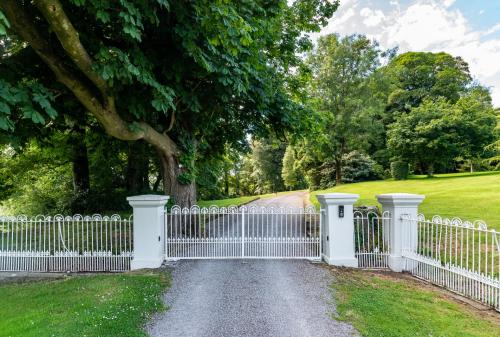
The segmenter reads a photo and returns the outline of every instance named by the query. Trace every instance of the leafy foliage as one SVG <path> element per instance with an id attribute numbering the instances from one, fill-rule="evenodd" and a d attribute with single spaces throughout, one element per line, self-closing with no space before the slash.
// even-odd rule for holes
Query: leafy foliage
<path id="1" fill-rule="evenodd" d="M 57 115 L 56 110 L 51 106 L 54 99 L 54 94 L 41 84 L 34 81 L 24 81 L 16 85 L 12 85 L 4 80 L 0 79 L 0 130 L 9 131 L 14 130 L 15 121 L 19 119 L 29 119 L 34 123 L 42 125 L 46 123 L 46 118 L 54 119 Z"/>
<path id="2" fill-rule="evenodd" d="M 400 160 L 392 162 L 391 163 L 391 173 L 392 177 L 396 180 L 404 180 L 408 178 L 409 172 L 409 166 L 408 162 Z"/>
<path id="3" fill-rule="evenodd" d="M 303 150 L 298 152 L 300 156 L 301 165 L 306 173 L 309 186 L 328 186 L 342 181 L 343 156 L 351 151 L 356 149 L 361 150 L 369 148 L 376 136 L 367 138 L 367 134 L 376 134 L 380 125 L 376 116 L 383 107 L 381 97 L 374 94 L 375 83 L 379 80 L 376 72 L 381 54 L 377 44 L 372 42 L 365 37 L 355 35 L 341 38 L 333 34 L 320 37 L 317 48 L 309 55 L 308 60 L 311 75 L 310 79 L 313 95 L 310 100 L 310 104 L 313 108 L 312 117 L 315 121 L 304 140 L 298 140 L 299 146 L 303 146 Z M 335 182 L 330 181 L 332 173 L 335 173 Z"/>
<path id="4" fill-rule="evenodd" d="M 20 90 L 19 83 L 35 81 L 53 72 L 64 87 L 52 81 L 44 83 L 50 91 L 70 93 L 91 113 L 110 135 L 122 140 L 143 139 L 156 148 L 163 166 L 164 189 L 182 202 L 192 203 L 195 189 L 181 186 L 193 186 L 198 174 L 196 161 L 222 155 L 227 147 L 241 149 L 248 134 L 265 137 L 272 128 L 280 132 L 298 127 L 300 106 L 292 100 L 288 87 L 296 84 L 295 69 L 304 64 L 300 54 L 310 50 L 312 44 L 307 33 L 320 31 L 338 6 L 338 1 L 320 0 L 299 0 L 289 4 L 285 0 L 270 2 L 266 0 L 237 2 L 200 0 L 192 1 L 137 1 L 64 0 L 52 2 L 50 10 L 44 2 L 17 2 L 10 0 L 1 3 L 0 7 L 12 23 L 9 35 L 19 37 L 24 48 L 40 55 L 26 68 L 42 70 L 19 76 L 10 84 Z M 43 115 L 32 109 L 25 114 L 37 122 L 44 123 Z M 35 100 L 49 116 L 53 115 L 50 105 L 34 96 Z M 24 53 L 3 53 L 6 59 L 19 60 Z M 4 117 L 3 127 L 12 129 L 13 125 Z M 18 103 L 27 105 L 32 99 L 26 96 Z M 51 98 L 45 93 L 46 101 Z M 68 111 L 58 110 L 65 115 Z"/>
<path id="5" fill-rule="evenodd" d="M 252 161 L 253 171 L 251 175 L 255 182 L 256 190 L 258 194 L 281 191 L 284 190 L 284 184 L 281 176 L 283 159 L 286 148 L 285 144 L 272 139 L 263 139 L 254 141 L 252 152 Z"/>
<path id="6" fill-rule="evenodd" d="M 472 92 L 471 96 L 463 97 L 454 105 L 442 99 L 435 101 L 426 100 L 418 107 L 412 108 L 410 112 L 398 118 L 391 128 L 388 134 L 388 144 L 390 149 L 399 157 L 416 165 L 429 175 L 433 174 L 435 169 L 439 167 L 446 169 L 453 166 L 453 160 L 460 155 L 469 156 L 476 153 L 485 147 L 493 138 L 493 130 L 496 124 L 491 107 L 487 108 L 477 103 Z"/>
<path id="7" fill-rule="evenodd" d="M 344 172 L 342 180 L 345 183 L 351 183 L 378 179 L 382 178 L 381 173 L 381 169 L 379 165 L 369 156 L 358 151 L 353 151 L 344 155 L 342 160 L 343 166 L 343 172 Z"/>
<path id="8" fill-rule="evenodd" d="M 419 52 L 408 52 L 395 57 L 387 66 L 387 74 L 393 79 L 394 87 L 388 98 L 388 110 L 401 113 L 401 112 L 408 111 L 413 107 L 417 107 L 426 99 L 444 98 L 454 103 L 467 91 L 467 87 L 472 80 L 467 63 L 461 57 L 455 57 L 443 52 L 439 53 Z"/>
<path id="9" fill-rule="evenodd" d="M 291 145 L 287 146 L 283 157 L 282 170 L 281 174 L 283 181 L 284 185 L 289 189 L 300 189 L 305 187 L 305 180 L 303 175 L 301 171 L 297 166 L 297 160 L 294 149 Z"/>

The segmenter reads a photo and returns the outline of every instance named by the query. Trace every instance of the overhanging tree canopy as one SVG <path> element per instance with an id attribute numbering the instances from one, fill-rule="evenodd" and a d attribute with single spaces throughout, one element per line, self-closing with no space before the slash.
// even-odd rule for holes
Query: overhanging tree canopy
<path id="1" fill-rule="evenodd" d="M 198 156 L 221 152 L 226 144 L 236 146 L 244 141 L 246 133 L 263 133 L 271 126 L 289 127 L 297 122 L 296 109 L 286 90 L 293 87 L 291 73 L 302 62 L 298 55 L 311 47 L 305 32 L 317 31 L 335 11 L 339 3 L 325 0 L 298 0 L 289 6 L 286 1 L 165 1 L 40 0 L 30 1 L 4 0 L 0 4 L 0 34 L 7 30 L 8 39 L 18 39 L 26 43 L 24 47 L 33 49 L 40 58 L 31 66 L 49 69 L 55 77 L 102 125 L 108 134 L 122 140 L 144 140 L 156 148 L 162 162 L 164 190 L 180 204 L 191 205 L 196 199 L 194 162 Z M 53 85 L 40 83 L 36 77 L 3 79 L 4 88 L 0 94 L 0 128 L 13 129 L 12 115 L 19 112 L 41 124 L 44 118 L 67 112 L 54 110 L 51 103 L 56 99 L 52 94 Z M 33 101 L 37 102 L 30 110 L 24 107 Z M 6 57 L 17 57 L 20 53 L 11 53 Z M 28 94 L 20 95 L 18 90 L 27 90 Z"/>

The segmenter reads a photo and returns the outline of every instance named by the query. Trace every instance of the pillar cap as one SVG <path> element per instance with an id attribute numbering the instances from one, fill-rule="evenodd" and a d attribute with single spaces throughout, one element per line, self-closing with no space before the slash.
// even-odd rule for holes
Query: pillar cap
<path id="1" fill-rule="evenodd" d="M 155 206 L 161 206 L 165 205 L 168 201 L 169 200 L 169 196 L 163 195 L 156 195 L 150 194 L 148 195 L 143 195 L 133 196 L 127 197 L 127 200 L 131 206 L 135 207 L 140 206 L 146 207 L 150 206 L 154 207 Z"/>
<path id="2" fill-rule="evenodd" d="M 414 194 L 404 193 L 392 193 L 388 194 L 382 194 L 376 195 L 377 201 L 383 205 L 402 206 L 417 206 L 422 203 L 425 198 L 425 195 Z"/>
<path id="3" fill-rule="evenodd" d="M 359 198 L 359 194 L 343 193 L 330 193 L 326 194 L 320 194 L 316 196 L 319 202 L 323 205 L 341 205 L 346 204 L 350 205 L 355 203 Z"/>

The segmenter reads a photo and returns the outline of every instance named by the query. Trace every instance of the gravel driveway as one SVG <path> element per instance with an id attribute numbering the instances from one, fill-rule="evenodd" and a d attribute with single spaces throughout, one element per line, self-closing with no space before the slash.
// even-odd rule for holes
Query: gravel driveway
<path id="1" fill-rule="evenodd" d="M 275 196 L 277 197 L 260 199 L 250 203 L 249 206 L 253 205 L 260 206 L 272 206 L 295 207 L 297 208 L 306 206 L 310 204 L 308 199 L 309 195 L 308 192 L 302 191 L 299 191 L 280 195 Z"/>
<path id="2" fill-rule="evenodd" d="M 355 330 L 347 324 L 333 319 L 332 314 L 335 309 L 329 289 L 332 279 L 327 269 L 321 265 L 299 260 L 197 260 L 177 262 L 173 269 L 173 285 L 165 295 L 165 300 L 169 310 L 156 316 L 147 329 L 152 337 L 176 336 L 181 337 L 198 337 L 278 336 L 356 336 Z"/>
<path id="3" fill-rule="evenodd" d="M 333 319 L 335 308 L 329 287 L 334 280 L 331 274 L 324 265 L 303 260 L 184 260 L 171 264 L 173 283 L 163 298 L 169 310 L 155 316 L 146 329 L 151 337 L 210 337 L 269 336 L 278 337 L 313 336 L 317 337 L 358 336 L 354 328 L 347 324 Z M 302 207 L 304 193 L 300 192 L 291 195 L 257 201 L 256 204 L 272 204 Z"/>

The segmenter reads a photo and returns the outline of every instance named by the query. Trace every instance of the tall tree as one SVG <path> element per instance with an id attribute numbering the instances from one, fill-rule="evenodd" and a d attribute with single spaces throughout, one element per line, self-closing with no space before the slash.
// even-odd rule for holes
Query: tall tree
<path id="1" fill-rule="evenodd" d="M 254 141 L 251 156 L 253 169 L 252 176 L 255 180 L 257 187 L 257 193 L 264 193 L 284 191 L 284 184 L 281 174 L 282 170 L 283 158 L 287 144 L 271 138 L 265 138 Z"/>
<path id="2" fill-rule="evenodd" d="M 322 120 L 322 139 L 317 140 L 323 144 L 323 152 L 332 158 L 335 163 L 336 181 L 338 185 L 342 180 L 342 159 L 343 155 L 353 150 L 365 147 L 368 140 L 365 134 L 373 125 L 374 119 L 370 117 L 370 109 L 374 106 L 376 98 L 371 91 L 370 81 L 374 79 L 373 74 L 379 65 L 380 51 L 377 44 L 371 41 L 364 36 L 356 35 L 340 38 L 334 34 L 320 37 L 316 50 L 308 57 L 312 69 L 314 97 L 315 105 Z"/>
<path id="3" fill-rule="evenodd" d="M 488 153 L 487 163 L 493 167 L 497 170 L 500 169 L 500 108 L 496 108 L 495 113 L 497 121 L 497 125 L 494 131 L 495 135 L 495 138 L 493 142 L 486 147 L 486 149 Z"/>
<path id="4" fill-rule="evenodd" d="M 438 53 L 422 52 L 407 52 L 394 57 L 386 67 L 385 71 L 392 79 L 393 87 L 388 98 L 388 104 L 387 109 L 392 112 L 408 112 L 412 107 L 416 107 L 422 103 L 424 99 L 433 99 L 442 97 L 454 103 L 465 93 L 472 79 L 469 70 L 468 64 L 460 57 L 455 57 L 443 52 Z"/>
<path id="5" fill-rule="evenodd" d="M 290 189 L 295 189 L 304 187 L 304 179 L 301 172 L 298 168 L 297 161 L 294 149 L 292 146 L 288 145 L 286 148 L 283 158 L 282 170 L 281 174 L 285 186 Z"/>
<path id="6" fill-rule="evenodd" d="M 40 58 L 32 66 L 50 70 L 57 81 L 80 102 L 85 109 L 96 118 L 109 135 L 125 141 L 144 140 L 156 149 L 162 166 L 164 190 L 182 205 L 192 205 L 196 199 L 196 158 L 221 152 L 227 144 L 242 142 L 247 133 L 263 133 L 271 126 L 290 127 L 293 123 L 293 104 L 286 92 L 286 80 L 301 63 L 300 54 L 312 46 L 304 33 L 318 31 L 339 5 L 337 1 L 317 0 L 298 0 L 289 6 L 286 1 L 222 1 L 198 0 L 194 1 L 136 0 L 111 1 L 91 0 L 41 0 L 29 1 L 3 0 L 0 4 L 0 33 L 7 32 L 23 41 L 23 47 L 32 49 Z M 0 95 L 4 104 L 0 108 L 0 127 L 12 129 L 11 110 L 22 110 L 24 115 L 40 123 L 44 120 L 43 114 L 53 117 L 57 112 L 52 108 L 54 85 L 42 86 L 35 78 L 10 80 L 9 89 Z M 15 95 L 26 83 L 30 84 L 29 95 Z M 25 108 L 33 99 L 39 106 Z"/>
<path id="7" fill-rule="evenodd" d="M 435 100 L 427 99 L 419 106 L 411 109 L 409 113 L 401 115 L 392 126 L 388 134 L 388 145 L 395 155 L 413 164 L 422 172 L 432 175 L 438 167 L 442 169 L 453 167 L 453 160 L 459 156 L 470 159 L 483 151 L 486 145 L 493 140 L 496 121 L 492 108 L 486 104 L 474 94 L 460 99 L 456 104 L 452 104 L 443 98 Z"/>

